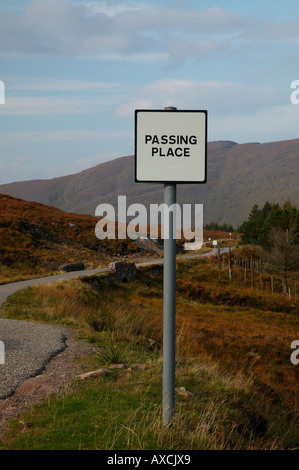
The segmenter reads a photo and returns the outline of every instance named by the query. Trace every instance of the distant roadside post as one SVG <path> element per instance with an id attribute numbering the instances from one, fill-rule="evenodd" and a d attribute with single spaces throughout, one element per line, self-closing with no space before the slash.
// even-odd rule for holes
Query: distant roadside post
<path id="1" fill-rule="evenodd" d="M 5 346 L 3 342 L 1 340 L 0 343 L 0 365 L 6 364 L 5 363 Z"/>
<path id="2" fill-rule="evenodd" d="M 206 183 L 207 177 L 207 111 L 199 110 L 194 111 L 178 110 L 174 107 L 168 107 L 163 110 L 135 110 L 135 183 L 164 183 L 164 205 L 169 209 L 164 211 L 164 230 L 167 226 L 167 233 L 164 232 L 163 304 L 163 422 L 166 426 L 173 418 L 175 407 L 175 316 L 176 284 L 176 226 L 175 221 L 176 199 L 176 184 L 181 183 Z"/>

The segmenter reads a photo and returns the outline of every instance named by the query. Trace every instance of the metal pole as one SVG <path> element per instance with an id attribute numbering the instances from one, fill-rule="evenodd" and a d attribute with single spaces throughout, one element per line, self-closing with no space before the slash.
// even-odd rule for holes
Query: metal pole
<path id="1" fill-rule="evenodd" d="M 175 211 L 166 211 L 164 217 L 164 227 L 168 226 L 169 232 L 164 240 L 164 258 L 163 281 L 163 424 L 166 425 L 173 419 L 175 408 L 175 330 L 176 276 L 176 239 Z M 172 204 L 176 204 L 176 183 L 164 183 L 164 202 L 169 208 Z M 176 111 L 177 107 L 166 107 L 164 111 Z"/>
<path id="2" fill-rule="evenodd" d="M 174 215 L 174 211 L 165 211 L 165 217 L 169 217 L 167 222 L 164 218 L 164 227 L 168 226 L 169 232 L 164 240 L 164 258 L 163 281 L 163 424 L 166 425 L 171 421 L 174 415 L 175 405 L 175 312 L 176 290 L 176 245 Z M 176 183 L 166 183 L 164 186 L 164 203 L 169 207 L 176 202 Z M 178 108 L 172 107 L 167 107 L 164 109 L 174 111 Z"/>
<path id="3" fill-rule="evenodd" d="M 175 211 L 169 211 L 165 210 L 164 227 L 167 226 L 166 216 L 168 220 L 169 233 L 164 240 L 164 256 L 163 285 L 163 424 L 166 425 L 170 422 L 174 415 L 175 403 L 175 312 L 176 290 L 176 252 L 175 225 L 173 219 L 175 215 Z M 176 184 L 164 184 L 164 202 L 168 207 L 176 203 Z"/>

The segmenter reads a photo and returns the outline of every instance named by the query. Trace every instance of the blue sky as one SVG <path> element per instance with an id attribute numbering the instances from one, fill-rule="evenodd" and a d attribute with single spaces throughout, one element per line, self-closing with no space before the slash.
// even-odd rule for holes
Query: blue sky
<path id="1" fill-rule="evenodd" d="M 294 0 L 242 2 L 238 0 L 193 1 L 184 0 L 96 1 L 42 0 L 0 0 L 0 79 L 5 83 L 5 104 L 0 104 L 0 184 L 16 181 L 40 178 L 49 178 L 77 172 L 108 160 L 134 153 L 134 108 L 160 109 L 170 105 L 183 109 L 207 109 L 209 113 L 208 140 L 212 141 L 225 139 L 239 142 L 265 142 L 299 138 L 299 107 L 290 103 L 291 81 L 299 79 L 298 60 L 299 32 L 299 2 Z"/>

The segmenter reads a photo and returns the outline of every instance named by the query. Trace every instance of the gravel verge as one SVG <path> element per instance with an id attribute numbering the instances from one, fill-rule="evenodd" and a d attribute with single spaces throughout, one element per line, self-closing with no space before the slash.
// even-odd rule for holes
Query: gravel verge
<path id="1" fill-rule="evenodd" d="M 0 341 L 4 342 L 5 352 L 5 364 L 0 364 L 0 399 L 10 396 L 23 381 L 40 373 L 51 359 L 66 348 L 66 339 L 70 332 L 65 328 L 60 326 L 31 322 L 6 319 L 0 318 Z M 23 281 L 2 285 L 0 287 L 0 308 L 14 292 L 32 286 L 40 285 L 92 274 L 108 271 L 108 268 L 97 268 L 99 269 L 86 270 L 60 274 L 52 276 Z"/>
<path id="2" fill-rule="evenodd" d="M 69 335 L 66 339 L 66 349 L 52 359 L 45 367 L 43 373 L 27 379 L 21 383 L 9 397 L 0 400 L 0 444 L 2 438 L 4 438 L 7 427 L 10 420 L 18 417 L 21 413 L 30 411 L 34 405 L 54 394 L 66 393 L 71 392 L 74 388 L 74 380 L 84 369 L 88 355 L 94 351 L 94 347 L 90 344 L 82 340 L 75 339 L 71 330 Z M 31 425 L 29 423 L 20 421 L 19 425 L 21 430 Z"/>
<path id="3" fill-rule="evenodd" d="M 45 367 L 52 357 L 63 351 L 66 347 L 66 339 L 69 333 L 67 329 L 60 326 L 14 320 L 0 319 L 0 340 L 4 343 L 5 349 L 5 363 L 0 365 L 0 399 L 5 398 L 12 394 L 17 387 L 25 380 L 40 373 Z"/>

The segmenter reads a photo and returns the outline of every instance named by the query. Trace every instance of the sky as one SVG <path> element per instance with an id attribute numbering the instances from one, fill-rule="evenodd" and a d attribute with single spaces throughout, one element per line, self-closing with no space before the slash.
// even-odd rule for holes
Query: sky
<path id="1" fill-rule="evenodd" d="M 26 180 L 50 178 L 78 172 L 109 160 L 134 153 L 134 109 L 162 109 L 167 106 L 190 110 L 208 109 L 208 141 L 231 140 L 239 143 L 254 142 L 266 142 L 299 138 L 299 106 L 291 102 L 291 83 L 299 78 L 298 57 L 299 35 L 299 0 L 252 0 L 248 2 L 237 0 L 144 0 L 138 1 L 0 0 L 0 79 L 5 85 L 5 103 L 0 105 L 0 184 Z"/>

